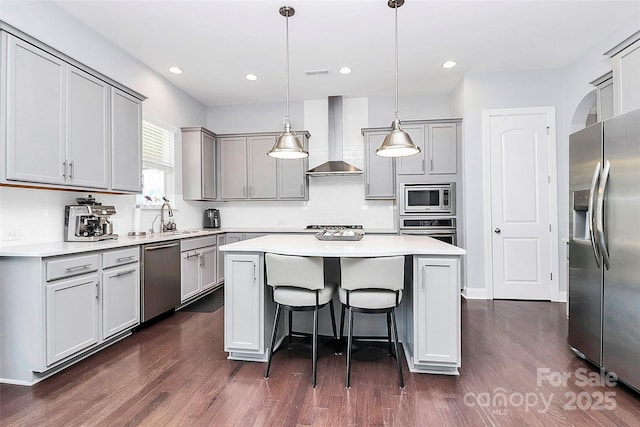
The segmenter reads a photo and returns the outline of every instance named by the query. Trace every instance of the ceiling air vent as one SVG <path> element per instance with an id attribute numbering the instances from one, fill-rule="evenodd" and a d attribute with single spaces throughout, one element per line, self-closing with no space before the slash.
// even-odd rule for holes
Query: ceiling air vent
<path id="1" fill-rule="evenodd" d="M 328 75 L 330 70 L 324 69 L 320 70 L 309 70 L 305 71 L 305 74 L 309 76 L 326 75 Z"/>

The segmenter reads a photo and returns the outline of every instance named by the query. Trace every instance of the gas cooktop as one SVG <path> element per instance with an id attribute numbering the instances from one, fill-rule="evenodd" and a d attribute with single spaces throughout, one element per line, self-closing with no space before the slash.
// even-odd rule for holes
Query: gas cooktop
<path id="1" fill-rule="evenodd" d="M 309 225 L 305 228 L 308 230 L 313 230 L 332 229 L 363 229 L 363 225 Z"/>

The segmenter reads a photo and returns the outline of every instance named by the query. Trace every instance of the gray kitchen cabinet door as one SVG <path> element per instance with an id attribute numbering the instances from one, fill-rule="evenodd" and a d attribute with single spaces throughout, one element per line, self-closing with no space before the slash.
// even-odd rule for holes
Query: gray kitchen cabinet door
<path id="1" fill-rule="evenodd" d="M 248 147 L 249 155 L 248 159 L 249 167 L 249 184 L 248 199 L 275 199 L 277 196 L 277 160 L 267 155 L 267 152 L 273 147 L 275 140 L 275 136 L 255 136 L 253 137 L 248 137 Z"/>
<path id="2" fill-rule="evenodd" d="M 44 183 L 65 184 L 65 99 L 66 71 L 65 64 L 62 60 L 10 35 L 2 33 L 7 38 L 6 63 L 8 80 L 6 93 L 7 101 L 7 122 L 6 171 L 8 180 L 13 180 Z"/>
<path id="3" fill-rule="evenodd" d="M 381 146 L 388 132 L 384 131 L 366 132 L 364 136 L 365 142 L 365 199 L 395 199 L 395 160 L 392 158 L 379 156 L 375 154 L 376 149 Z"/>
<path id="4" fill-rule="evenodd" d="M 113 190 L 119 191 L 142 192 L 142 155 L 141 134 L 142 116 L 140 100 L 116 88 L 111 88 L 111 110 L 112 174 L 111 186 Z"/>
<path id="5" fill-rule="evenodd" d="M 456 145 L 457 141 L 456 128 L 456 123 L 447 123 L 443 124 L 434 124 L 428 125 L 429 139 L 429 174 L 457 174 L 457 149 Z"/>
<path id="6" fill-rule="evenodd" d="M 134 263 L 105 271 L 103 274 L 102 295 L 102 338 L 106 339 L 116 334 L 139 324 L 140 320 L 140 268 L 138 263 Z"/>
<path id="7" fill-rule="evenodd" d="M 279 159 L 277 163 L 278 175 L 278 195 L 279 199 L 307 199 L 308 178 L 306 172 L 308 169 L 308 157 L 301 159 Z M 308 150 L 308 140 L 306 136 L 298 134 L 299 137 L 305 150 Z"/>
<path id="8" fill-rule="evenodd" d="M 421 152 L 415 155 L 403 157 L 397 159 L 397 170 L 398 175 L 425 175 L 426 171 L 425 163 L 427 143 L 427 136 L 425 133 L 425 125 L 402 125 L 402 129 L 410 136 L 414 144 L 420 148 Z"/>
<path id="9" fill-rule="evenodd" d="M 216 186 L 215 153 L 215 138 L 203 133 L 202 136 L 202 161 L 201 165 L 202 175 L 202 193 L 203 199 L 207 199 L 214 200 L 216 197 Z"/>
<path id="10" fill-rule="evenodd" d="M 229 137 L 219 139 L 220 171 L 220 197 L 222 200 L 247 199 L 247 163 L 246 159 L 247 155 L 246 141 L 246 137 Z"/>
<path id="11" fill-rule="evenodd" d="M 67 135 L 66 153 L 67 169 L 67 185 L 97 188 L 108 188 L 109 102 L 110 88 L 106 83 L 74 67 L 69 67 L 67 75 L 67 121 L 66 125 Z"/>

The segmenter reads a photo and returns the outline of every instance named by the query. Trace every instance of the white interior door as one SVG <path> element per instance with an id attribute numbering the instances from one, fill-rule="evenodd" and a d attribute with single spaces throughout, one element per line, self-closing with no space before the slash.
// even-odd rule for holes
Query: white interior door
<path id="1" fill-rule="evenodd" d="M 493 285 L 493 297 L 499 299 L 526 299 L 547 300 L 551 299 L 552 264 L 551 259 L 552 250 L 551 243 L 549 147 L 548 136 L 549 116 L 544 113 L 528 114 L 509 114 L 492 116 L 490 120 L 491 222 Z"/>

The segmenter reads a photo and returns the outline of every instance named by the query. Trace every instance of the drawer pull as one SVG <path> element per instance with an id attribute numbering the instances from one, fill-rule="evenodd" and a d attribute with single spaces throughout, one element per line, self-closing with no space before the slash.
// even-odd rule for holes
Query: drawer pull
<path id="1" fill-rule="evenodd" d="M 117 262 L 122 262 L 124 261 L 133 259 L 136 256 L 132 255 L 130 256 L 117 258 L 116 261 Z"/>
<path id="2" fill-rule="evenodd" d="M 132 269 L 124 272 L 120 272 L 118 273 L 114 276 L 112 277 L 118 277 L 130 274 L 135 272 L 136 270 L 134 269 Z"/>
<path id="3" fill-rule="evenodd" d="M 83 269 L 86 269 L 92 266 L 92 264 L 86 264 L 86 265 L 71 267 L 65 268 L 65 271 L 70 272 Z"/>

